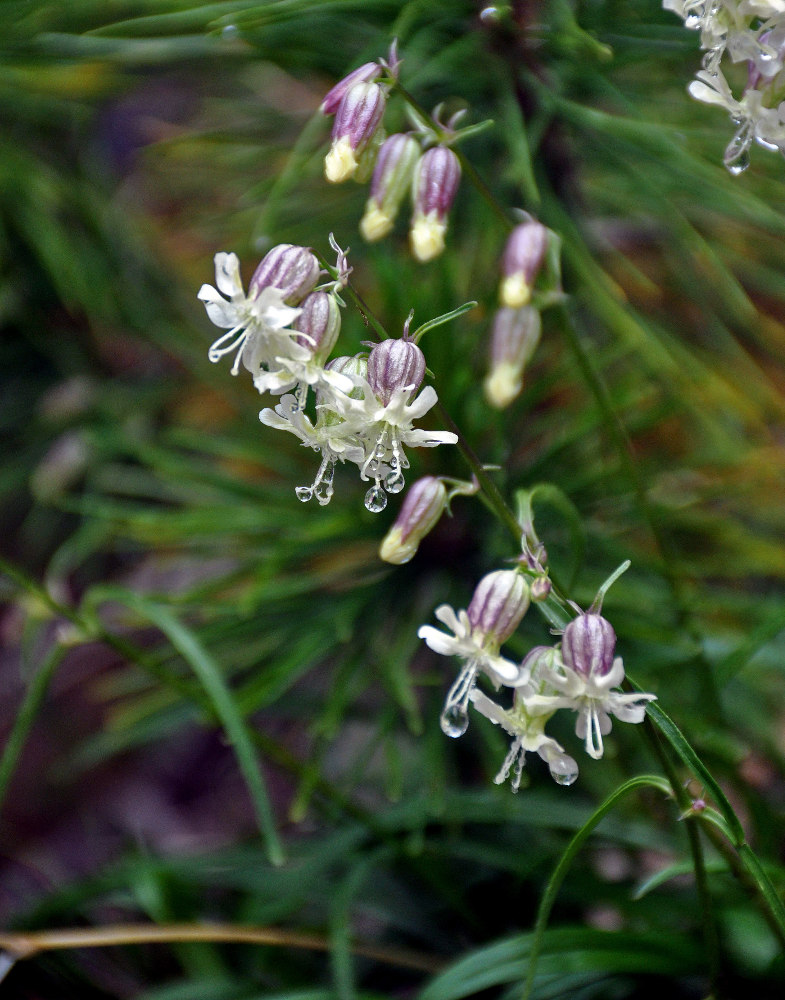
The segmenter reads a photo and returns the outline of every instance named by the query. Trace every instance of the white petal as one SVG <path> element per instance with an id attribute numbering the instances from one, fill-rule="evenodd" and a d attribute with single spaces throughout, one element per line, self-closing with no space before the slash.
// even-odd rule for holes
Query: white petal
<path id="1" fill-rule="evenodd" d="M 455 654 L 457 644 L 455 638 L 447 635 L 430 626 L 422 626 L 418 631 L 418 636 L 425 641 L 428 646 L 435 652 L 441 655 L 450 656 Z"/>
<path id="2" fill-rule="evenodd" d="M 235 253 L 217 253 L 214 258 L 215 262 L 216 284 L 220 292 L 232 299 L 245 298 L 241 280 L 239 259 Z"/>
<path id="3" fill-rule="evenodd" d="M 197 296 L 204 304 L 209 318 L 216 326 L 223 328 L 230 328 L 242 326 L 242 320 L 238 308 L 234 303 L 226 301 L 213 286 L 205 284 L 200 289 Z"/>

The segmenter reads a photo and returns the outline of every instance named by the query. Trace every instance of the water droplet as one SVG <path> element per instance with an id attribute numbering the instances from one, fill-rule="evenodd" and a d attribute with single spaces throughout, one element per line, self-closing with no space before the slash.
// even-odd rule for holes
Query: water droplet
<path id="1" fill-rule="evenodd" d="M 744 172 L 750 166 L 750 158 L 748 148 L 738 153 L 736 157 L 731 159 L 725 158 L 725 166 L 732 175 L 736 176 Z"/>
<path id="2" fill-rule="evenodd" d="M 468 714 L 465 708 L 458 704 L 446 707 L 440 717 L 440 723 L 442 731 L 448 736 L 452 738 L 457 738 L 463 735 L 467 731 L 469 723 Z"/>
<path id="3" fill-rule="evenodd" d="M 499 20 L 499 9 L 494 6 L 488 6 L 481 11 L 479 16 L 481 21 L 486 22 L 494 22 Z"/>
<path id="4" fill-rule="evenodd" d="M 551 776 L 556 783 L 561 786 L 570 786 L 575 782 L 578 776 L 578 769 L 577 766 L 573 769 L 561 771 L 551 770 Z"/>
<path id="5" fill-rule="evenodd" d="M 300 486 L 295 489 L 295 493 L 298 499 L 299 500 L 304 503 L 310 501 L 314 494 L 312 487 Z"/>
<path id="6" fill-rule="evenodd" d="M 394 494 L 400 493 L 405 488 L 405 479 L 402 473 L 397 469 L 393 469 L 384 480 L 384 487 L 389 493 Z"/>
<path id="7" fill-rule="evenodd" d="M 334 492 L 333 486 L 334 468 L 334 463 L 328 466 L 314 488 L 314 494 L 319 504 L 323 506 L 329 503 Z"/>
<path id="8" fill-rule="evenodd" d="M 367 510 L 374 513 L 378 513 L 385 509 L 387 502 L 387 497 L 381 486 L 377 485 L 368 490 L 366 494 L 364 503 Z"/>
<path id="9" fill-rule="evenodd" d="M 737 175 L 746 170 L 750 162 L 749 150 L 752 136 L 751 124 L 745 121 L 726 148 L 723 159 L 726 167 L 732 175 Z"/>

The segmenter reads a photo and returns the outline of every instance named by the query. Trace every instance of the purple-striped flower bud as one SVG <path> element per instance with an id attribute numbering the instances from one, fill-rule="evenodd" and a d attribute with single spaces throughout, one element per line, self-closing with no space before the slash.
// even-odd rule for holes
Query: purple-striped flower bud
<path id="1" fill-rule="evenodd" d="M 404 564 L 413 558 L 421 541 L 437 523 L 446 507 L 447 501 L 447 492 L 443 482 L 436 477 L 426 476 L 416 481 L 409 489 L 396 520 L 381 543 L 379 554 L 382 560 L 398 565 Z"/>
<path id="2" fill-rule="evenodd" d="M 325 115 L 335 114 L 345 94 L 356 84 L 375 81 L 383 71 L 377 62 L 368 62 L 359 67 L 340 80 L 328 93 L 320 106 L 321 112 Z"/>
<path id="3" fill-rule="evenodd" d="M 529 305 L 516 309 L 507 307 L 499 309 L 495 315 L 491 332 L 490 371 L 484 382 L 485 395 L 491 406 L 502 409 L 509 405 L 521 392 L 523 384 L 523 372 L 539 341 L 541 333 L 541 320 L 539 311 Z"/>
<path id="4" fill-rule="evenodd" d="M 609 622 L 598 614 L 585 613 L 572 620 L 565 628 L 561 644 L 562 658 L 566 666 L 578 674 L 584 676 L 604 677 L 609 673 L 613 664 L 616 639 L 615 631 Z"/>
<path id="5" fill-rule="evenodd" d="M 384 406 L 388 405 L 394 393 L 403 390 L 410 390 L 410 395 L 414 394 L 420 387 L 424 378 L 426 365 L 423 353 L 414 342 L 406 339 L 388 339 L 374 346 L 368 357 L 367 379 L 376 396 Z"/>
<path id="6" fill-rule="evenodd" d="M 338 183 L 348 179 L 354 175 L 358 167 L 359 157 L 371 141 L 379 126 L 385 109 L 385 92 L 381 86 L 373 82 L 357 83 L 345 93 L 336 112 L 332 133 L 332 144 L 325 160 L 325 176 L 329 182 Z"/>
<path id="7" fill-rule="evenodd" d="M 314 254 L 307 248 L 295 245 L 281 244 L 271 249 L 259 264 L 251 279 L 249 290 L 249 298 L 256 298 L 264 288 L 272 287 L 282 290 L 285 301 L 291 305 L 297 305 L 316 285 L 320 274 L 320 266 Z"/>
<path id="8" fill-rule="evenodd" d="M 410 242 L 413 254 L 418 260 L 425 262 L 438 256 L 444 250 L 444 238 L 447 227 L 447 216 L 456 195 L 461 175 L 460 163 L 455 153 L 445 145 L 430 148 L 422 155 L 416 167 L 413 182 L 413 194 L 414 210 L 411 223 Z"/>
<path id="9" fill-rule="evenodd" d="M 477 586 L 467 610 L 467 614 L 473 629 L 492 640 L 497 645 L 503 643 L 515 630 L 522 619 L 529 605 L 529 587 L 523 575 L 513 570 L 499 570 L 486 575 Z"/>
<path id="10" fill-rule="evenodd" d="M 420 145 L 414 137 L 406 134 L 394 134 L 385 140 L 379 151 L 371 183 L 370 195 L 359 227 L 363 236 L 369 243 L 383 238 L 391 229 L 402 200 L 410 188 L 415 167 L 420 156 Z"/>
<path id="11" fill-rule="evenodd" d="M 503 306 L 518 308 L 525 305 L 530 301 L 534 283 L 543 264 L 548 244 L 548 229 L 537 221 L 530 219 L 516 226 L 508 239 L 502 259 L 502 279 L 499 292 L 500 301 Z"/>
<path id="12" fill-rule="evenodd" d="M 302 301 L 300 314 L 292 324 L 292 329 L 303 332 L 306 336 L 296 338 L 298 343 L 312 350 L 314 359 L 322 361 L 328 357 L 339 335 L 341 323 L 340 308 L 334 296 L 322 291 L 314 291 Z"/>

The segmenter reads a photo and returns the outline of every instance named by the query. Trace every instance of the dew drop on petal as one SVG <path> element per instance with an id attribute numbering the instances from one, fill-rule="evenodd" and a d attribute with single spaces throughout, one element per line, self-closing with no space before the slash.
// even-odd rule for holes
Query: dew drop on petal
<path id="1" fill-rule="evenodd" d="M 329 504 L 334 492 L 333 486 L 334 470 L 335 468 L 334 463 L 328 466 L 319 480 L 314 486 L 313 493 L 319 504 L 323 506 Z"/>
<path id="2" fill-rule="evenodd" d="M 378 513 L 385 509 L 387 502 L 387 497 L 384 491 L 380 486 L 377 485 L 370 488 L 367 492 L 365 497 L 364 504 L 367 510 L 373 513 Z"/>
<path id="3" fill-rule="evenodd" d="M 384 487 L 390 494 L 398 494 L 405 488 L 405 478 L 399 469 L 393 469 L 384 480 Z"/>
<path id="4" fill-rule="evenodd" d="M 750 158 L 749 151 L 745 149 L 734 158 L 725 160 L 725 166 L 732 175 L 736 176 L 744 172 L 750 166 Z"/>
<path id="5" fill-rule="evenodd" d="M 468 713 L 459 703 L 445 708 L 440 717 L 440 723 L 442 731 L 448 736 L 452 738 L 457 738 L 463 735 L 467 731 L 469 723 Z"/>
<path id="6" fill-rule="evenodd" d="M 304 503 L 310 501 L 313 496 L 314 492 L 311 487 L 301 486 L 295 489 L 295 493 L 298 499 L 299 500 Z"/>
<path id="7" fill-rule="evenodd" d="M 749 122 L 744 122 L 725 149 L 723 161 L 730 174 L 737 175 L 746 170 L 750 163 L 750 155 L 749 151 L 752 138 L 752 130 Z"/>
<path id="8" fill-rule="evenodd" d="M 570 786 L 575 782 L 578 776 L 578 769 L 576 765 L 567 769 L 559 770 L 551 769 L 551 776 L 556 783 L 561 786 Z"/>

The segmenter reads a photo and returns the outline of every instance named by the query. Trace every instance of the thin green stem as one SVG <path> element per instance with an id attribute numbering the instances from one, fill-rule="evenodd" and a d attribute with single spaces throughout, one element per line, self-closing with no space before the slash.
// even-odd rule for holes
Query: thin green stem
<path id="1" fill-rule="evenodd" d="M 557 895 L 571 864 L 584 842 L 600 822 L 615 806 L 619 800 L 631 792 L 643 787 L 653 787 L 669 795 L 668 783 L 660 776 L 644 775 L 628 780 L 609 796 L 575 834 L 562 855 L 550 879 L 540 902 L 529 955 L 523 1000 L 529 1000 L 534 982 L 537 964 L 542 950 L 544 935 L 548 920 Z"/>

